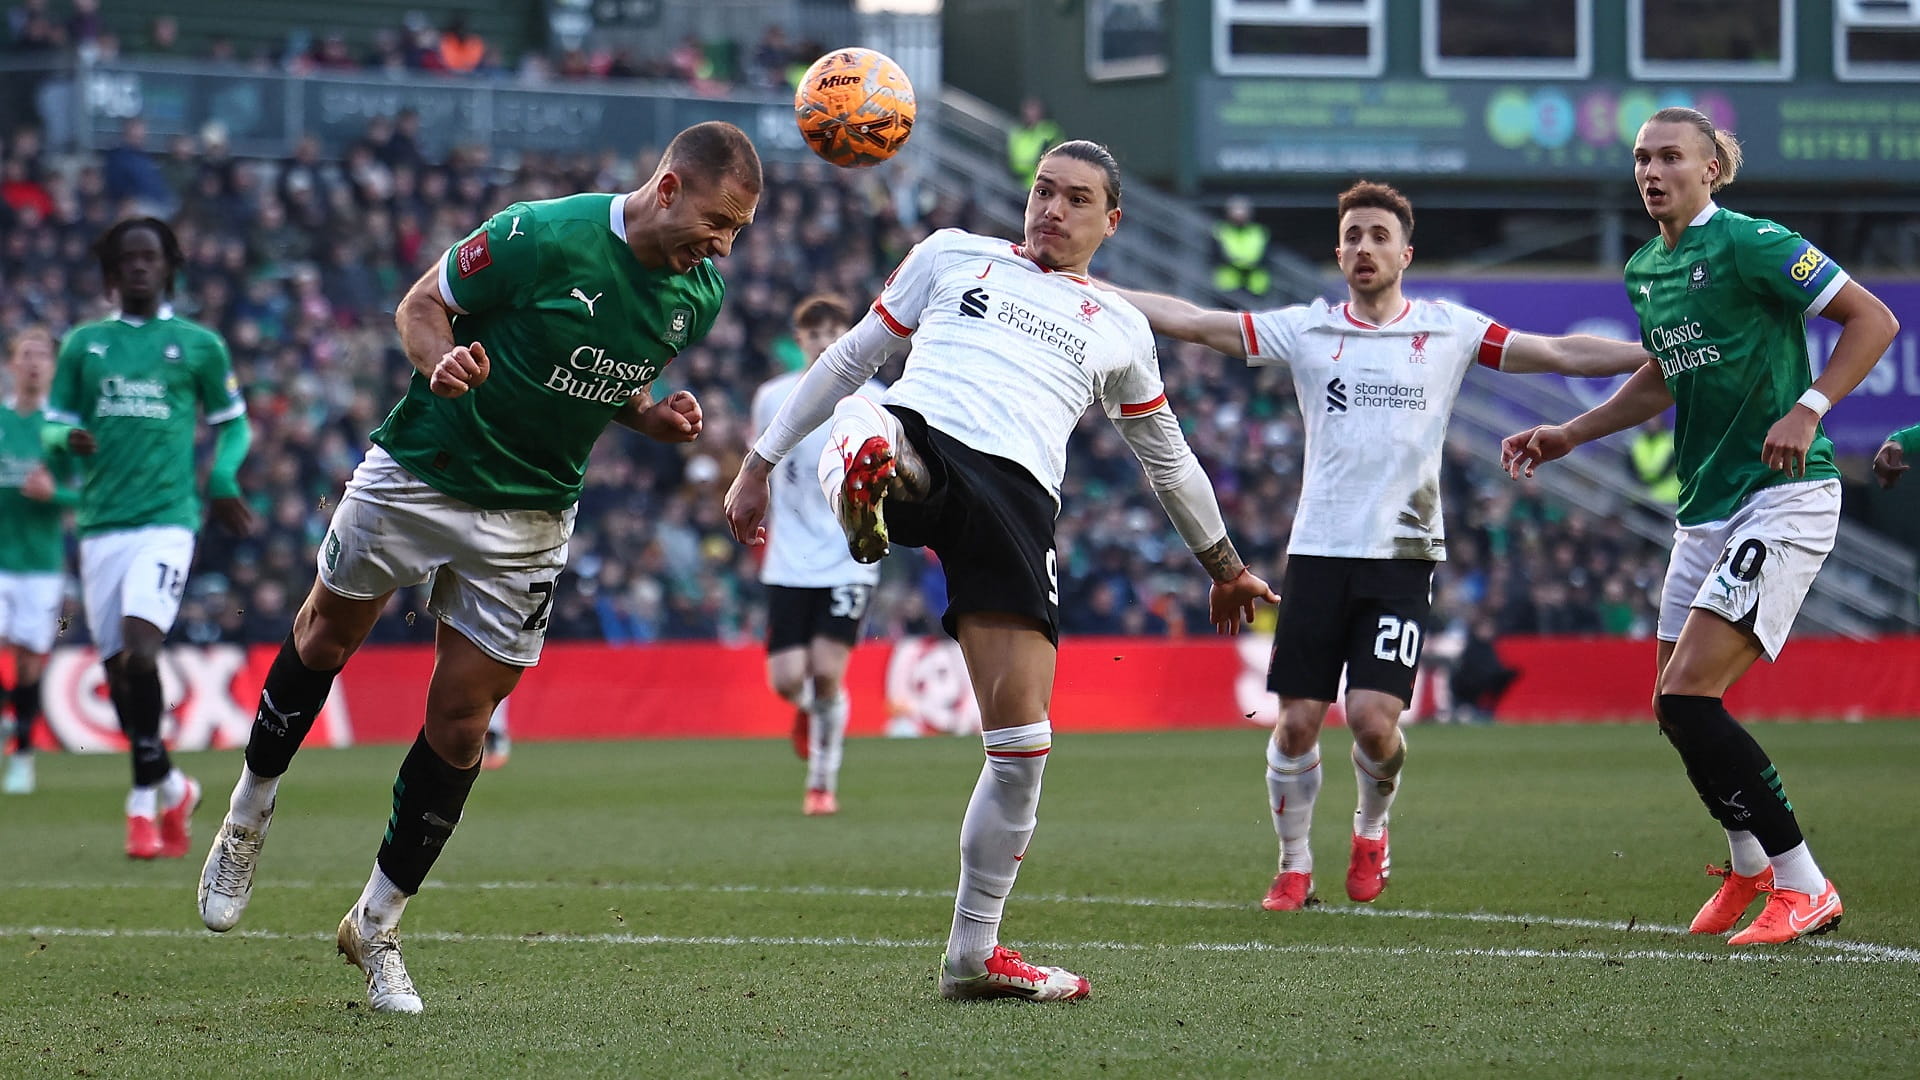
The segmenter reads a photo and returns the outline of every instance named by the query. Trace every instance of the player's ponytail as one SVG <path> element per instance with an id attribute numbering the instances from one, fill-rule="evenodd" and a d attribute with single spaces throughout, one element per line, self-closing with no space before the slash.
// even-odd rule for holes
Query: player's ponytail
<path id="1" fill-rule="evenodd" d="M 1738 138 L 1730 131 L 1718 129 L 1704 113 L 1691 108 L 1675 106 L 1661 109 L 1650 118 L 1649 122 L 1664 122 L 1683 123 L 1691 126 L 1706 138 L 1721 168 L 1710 189 L 1716 193 L 1733 182 L 1743 162 L 1743 152 Z"/>

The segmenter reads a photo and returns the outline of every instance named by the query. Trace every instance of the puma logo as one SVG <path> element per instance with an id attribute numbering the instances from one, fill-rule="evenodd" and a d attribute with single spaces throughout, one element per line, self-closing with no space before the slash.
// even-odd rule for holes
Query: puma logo
<path id="1" fill-rule="evenodd" d="M 594 316 L 594 305 L 605 293 L 599 293 L 590 298 L 580 288 L 576 287 L 569 294 L 571 298 L 578 300 L 584 304 L 588 310 L 589 318 Z"/>
<path id="2" fill-rule="evenodd" d="M 292 712 L 281 711 L 273 702 L 269 693 L 263 690 L 261 697 L 261 709 L 256 717 L 256 722 L 276 736 L 283 737 L 288 734 L 293 721 L 301 715 L 296 711 Z"/>
<path id="3" fill-rule="evenodd" d="M 517 236 L 527 235 L 519 229 L 519 225 L 521 220 L 521 216 L 516 216 L 511 219 L 509 236 L 505 238 L 509 240 Z"/>

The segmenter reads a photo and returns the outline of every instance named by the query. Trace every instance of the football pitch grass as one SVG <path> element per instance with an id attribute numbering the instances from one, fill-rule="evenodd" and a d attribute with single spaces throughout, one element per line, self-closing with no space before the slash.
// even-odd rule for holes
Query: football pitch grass
<path id="1" fill-rule="evenodd" d="M 1282 915 L 1258 908 L 1274 868 L 1259 731 L 1059 736 L 1047 773 L 1039 828 L 1008 910 L 1005 943 L 1090 977 L 1094 995 L 1080 1004 L 944 1003 L 934 979 L 951 912 L 959 819 L 982 758 L 977 739 L 857 740 L 848 749 L 838 817 L 802 818 L 800 767 L 783 741 L 520 744 L 506 770 L 482 776 L 457 834 L 403 924 L 409 966 L 428 1008 L 418 1017 L 370 1014 L 359 974 L 334 955 L 333 927 L 359 894 L 380 835 L 402 746 L 304 753 L 284 785 L 251 906 L 239 930 L 215 936 L 198 925 L 196 875 L 240 761 L 236 752 L 180 756 L 209 789 L 188 860 L 133 865 L 121 854 L 124 758 L 44 755 L 38 795 L 0 801 L 0 1077 L 497 1076 L 1218 1077 L 1911 1077 L 1920 1054 L 1920 818 L 1912 799 L 1920 723 L 1758 726 L 1848 911 L 1837 934 L 1754 952 L 1683 932 L 1714 884 L 1700 869 L 1726 853 L 1670 750 L 1651 726 L 1416 728 L 1393 826 L 1393 884 L 1375 905 L 1351 905 L 1342 889 L 1353 789 L 1345 732 L 1328 731 L 1315 845 L 1323 907 Z"/>

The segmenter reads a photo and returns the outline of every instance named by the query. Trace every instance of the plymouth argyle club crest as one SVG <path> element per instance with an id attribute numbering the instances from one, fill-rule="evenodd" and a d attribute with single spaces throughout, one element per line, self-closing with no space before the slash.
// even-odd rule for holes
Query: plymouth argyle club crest
<path id="1" fill-rule="evenodd" d="M 693 314 L 691 308 L 677 307 L 672 310 L 663 339 L 667 344 L 676 348 L 682 347 L 687 343 Z"/>

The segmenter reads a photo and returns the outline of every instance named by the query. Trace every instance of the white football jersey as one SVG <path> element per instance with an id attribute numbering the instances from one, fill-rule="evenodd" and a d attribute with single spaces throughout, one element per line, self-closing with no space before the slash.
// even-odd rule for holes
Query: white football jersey
<path id="1" fill-rule="evenodd" d="M 804 437 L 772 472 L 766 524 L 769 536 L 759 578 L 765 584 L 796 588 L 827 588 L 849 584 L 875 585 L 879 578 L 879 564 L 862 564 L 853 559 L 842 531 L 818 481 L 815 468 L 827 446 L 829 424 L 822 424 Z M 778 376 L 759 387 L 752 402 L 751 419 L 755 433 L 766 430 L 804 373 L 796 371 Z M 870 380 L 854 392 L 861 396 L 879 401 L 886 388 Z"/>
<path id="2" fill-rule="evenodd" d="M 1288 549 L 1290 554 L 1360 558 L 1411 558 L 1444 561 L 1445 547 L 1439 476 L 1445 435 L 1451 411 L 1468 367 L 1475 362 L 1499 368 L 1511 331 L 1477 311 L 1436 301 L 1409 302 L 1397 317 L 1378 327 L 1360 320 L 1343 304 L 1313 303 L 1260 313 L 1240 313 L 1247 361 L 1252 365 L 1289 364 L 1306 430 L 1303 484 Z"/>
<path id="3" fill-rule="evenodd" d="M 981 452 L 1017 462 L 1059 499 L 1069 435 L 1088 406 L 1097 400 L 1111 419 L 1145 416 L 1167 407 L 1151 330 L 1144 316 L 1123 298 L 1080 277 L 1046 269 L 1026 256 L 1018 244 L 946 228 L 921 241 L 894 272 L 873 308 L 894 334 L 914 340 L 903 377 L 888 390 L 883 401 L 917 411 L 932 427 Z"/>

